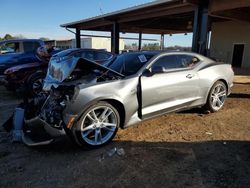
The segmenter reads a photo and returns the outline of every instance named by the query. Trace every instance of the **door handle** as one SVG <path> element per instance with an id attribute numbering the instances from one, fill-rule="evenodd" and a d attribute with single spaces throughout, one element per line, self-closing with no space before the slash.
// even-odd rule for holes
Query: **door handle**
<path id="1" fill-rule="evenodd" d="M 189 74 L 185 77 L 189 79 L 190 79 L 194 77 L 194 75 L 193 74 Z"/>

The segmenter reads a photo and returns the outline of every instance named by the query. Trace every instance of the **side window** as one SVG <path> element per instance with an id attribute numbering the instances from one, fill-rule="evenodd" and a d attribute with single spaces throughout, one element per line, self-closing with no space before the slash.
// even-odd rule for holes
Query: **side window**
<path id="1" fill-rule="evenodd" d="M 169 55 L 162 57 L 155 62 L 153 66 L 160 66 L 165 68 L 166 70 L 169 69 L 186 68 L 195 66 L 199 61 L 199 59 L 197 57 L 189 55 Z"/>
<path id="2" fill-rule="evenodd" d="M 201 61 L 197 58 L 197 57 L 189 55 L 180 55 L 178 56 L 184 68 L 185 67 L 193 67 L 199 62 Z"/>
<path id="3" fill-rule="evenodd" d="M 41 45 L 37 42 L 24 42 L 23 44 L 24 52 L 33 52 L 37 50 L 37 48 Z"/>
<path id="4" fill-rule="evenodd" d="M 164 56 L 158 59 L 153 65 L 153 67 L 158 66 L 166 68 L 164 69 L 169 69 L 182 68 L 183 66 L 177 55 L 168 55 Z"/>
<path id="5" fill-rule="evenodd" d="M 0 47 L 1 53 L 2 54 L 15 53 L 19 53 L 20 51 L 20 46 L 19 42 L 9 42 L 11 43 L 6 43 Z"/>

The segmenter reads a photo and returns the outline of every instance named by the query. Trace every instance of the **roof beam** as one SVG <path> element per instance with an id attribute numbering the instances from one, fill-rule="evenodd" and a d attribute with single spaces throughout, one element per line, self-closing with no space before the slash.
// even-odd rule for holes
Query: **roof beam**
<path id="1" fill-rule="evenodd" d="M 145 19 L 148 19 L 162 16 L 166 16 L 170 15 L 179 14 L 183 13 L 190 12 L 194 11 L 195 8 L 192 6 L 182 6 L 182 7 L 170 9 L 167 9 L 163 11 L 158 11 L 147 14 L 143 13 L 143 11 L 140 15 L 134 16 L 128 16 L 121 18 L 118 20 L 116 20 L 120 23 L 128 22 L 133 21 Z"/>
<path id="2" fill-rule="evenodd" d="M 135 33 L 142 32 L 144 34 L 169 34 L 180 33 L 184 33 L 188 31 L 179 30 L 163 29 L 148 28 L 144 28 L 131 26 L 129 27 L 130 26 L 121 28 L 121 32 L 128 32 L 128 33 L 130 32 Z"/>
<path id="3" fill-rule="evenodd" d="M 230 10 L 228 9 L 233 9 L 237 8 L 246 7 L 250 6 L 250 0 L 210 0 L 209 10 L 211 13 L 221 11 Z"/>
<path id="4" fill-rule="evenodd" d="M 248 12 L 237 10 L 229 10 L 231 11 L 218 12 L 210 14 L 210 16 L 215 17 L 221 18 L 229 20 L 238 21 L 245 21 L 250 22 L 250 13 Z"/>

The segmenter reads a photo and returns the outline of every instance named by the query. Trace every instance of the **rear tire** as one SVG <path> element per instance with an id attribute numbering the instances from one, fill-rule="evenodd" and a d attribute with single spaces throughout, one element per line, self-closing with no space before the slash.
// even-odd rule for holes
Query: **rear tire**
<path id="1" fill-rule="evenodd" d="M 28 78 L 28 79 L 26 83 L 26 85 L 27 91 L 30 96 L 34 96 L 38 94 L 42 91 L 43 85 L 43 81 L 45 77 L 45 74 L 41 72 L 37 72 L 33 74 Z"/>
<path id="2" fill-rule="evenodd" d="M 225 102 L 225 100 L 227 96 L 227 88 L 225 84 L 221 81 L 217 81 L 212 87 L 208 95 L 207 101 L 204 107 L 205 110 L 208 110 L 213 113 L 219 111 L 223 106 Z"/>
<path id="3" fill-rule="evenodd" d="M 115 107 L 108 103 L 103 101 L 101 101 L 89 107 L 83 114 L 79 121 L 73 126 L 71 130 L 75 143 L 76 143 L 80 146 L 86 146 L 90 148 L 97 148 L 107 144 L 113 139 L 117 132 L 118 128 L 120 125 L 120 117 L 118 112 Z"/>

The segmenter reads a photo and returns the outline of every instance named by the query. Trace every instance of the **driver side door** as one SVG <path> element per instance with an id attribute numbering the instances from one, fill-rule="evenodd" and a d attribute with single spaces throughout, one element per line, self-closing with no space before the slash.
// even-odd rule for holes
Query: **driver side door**
<path id="1" fill-rule="evenodd" d="M 142 75 L 140 79 L 141 91 L 141 113 L 143 120 L 151 117 L 180 109 L 186 107 L 191 106 L 193 102 L 194 102 L 200 98 L 199 93 L 200 88 L 199 85 L 199 78 L 196 72 L 193 68 L 186 67 L 183 63 L 183 57 L 179 55 L 165 55 L 156 60 L 150 68 L 152 73 L 149 75 Z M 154 70 L 159 69 L 160 66 L 164 71 L 156 73 L 152 72 Z"/>

